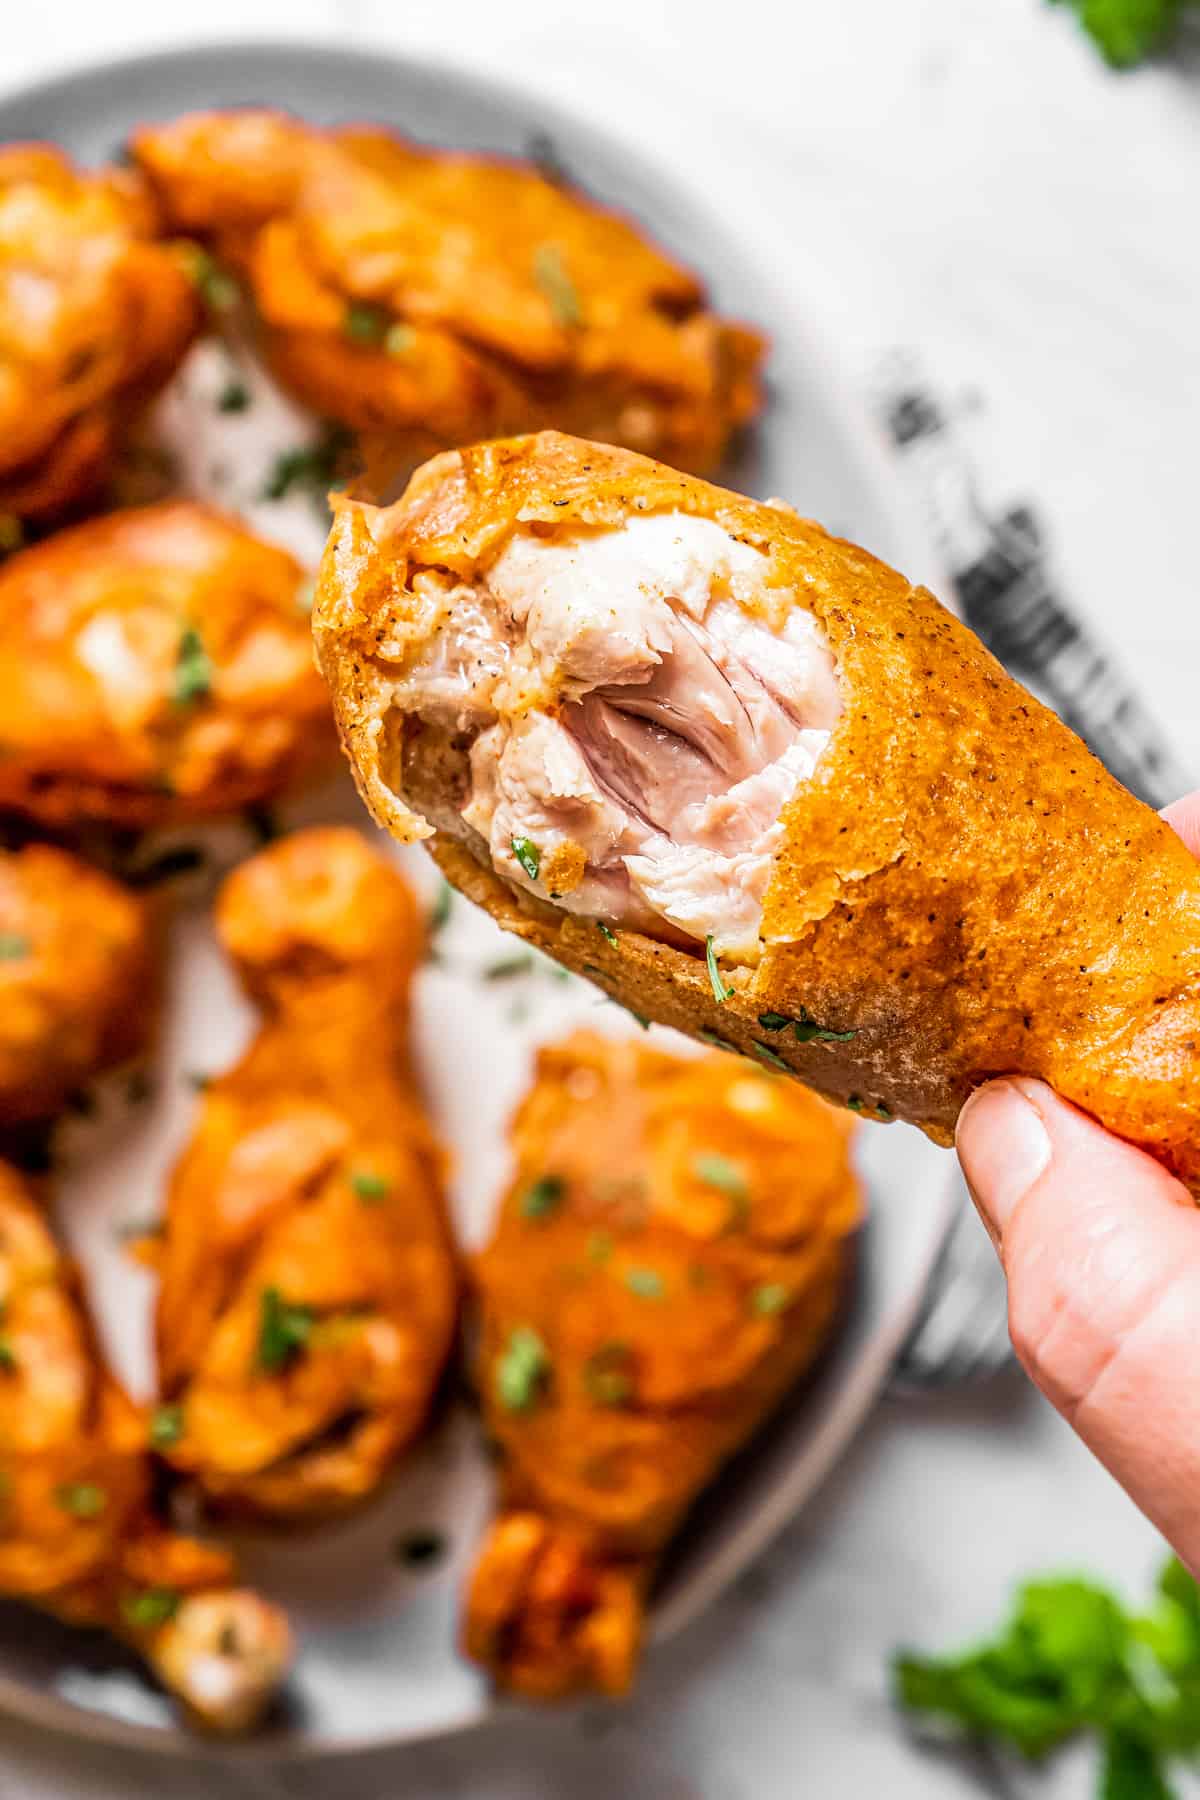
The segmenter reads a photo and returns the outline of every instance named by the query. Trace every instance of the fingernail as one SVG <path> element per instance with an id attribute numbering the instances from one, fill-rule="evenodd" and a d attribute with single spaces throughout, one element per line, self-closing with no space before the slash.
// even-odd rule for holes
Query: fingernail
<path id="1" fill-rule="evenodd" d="M 970 1098 L 960 1115 L 956 1140 L 960 1159 L 971 1194 L 993 1240 L 999 1246 L 1015 1207 L 1047 1167 L 1052 1153 L 1051 1141 L 1039 1112 L 1015 1082 L 1003 1080 L 990 1083 Z"/>

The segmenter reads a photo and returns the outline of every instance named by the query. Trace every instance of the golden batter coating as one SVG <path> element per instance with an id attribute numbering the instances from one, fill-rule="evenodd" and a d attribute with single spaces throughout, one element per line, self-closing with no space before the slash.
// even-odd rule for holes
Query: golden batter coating
<path id="1" fill-rule="evenodd" d="M 131 424 L 181 361 L 201 321 L 199 298 L 178 249 L 159 241 L 157 212 L 143 181 L 129 170 L 81 171 L 49 144 L 15 144 L 0 148 L 0 514 L 10 540 L 19 537 L 20 522 L 45 520 L 98 495 Z"/>
<path id="2" fill-rule="evenodd" d="M 661 454 L 698 470 L 716 465 L 731 435 L 758 411 L 761 337 L 710 312 L 700 280 L 645 239 L 631 224 L 519 162 L 429 150 L 376 126 L 358 125 L 322 131 L 279 113 L 252 111 L 199 113 L 136 133 L 132 147 L 174 227 L 201 237 L 246 285 L 259 318 L 265 354 L 282 383 L 321 414 L 384 440 L 398 459 L 412 461 L 438 447 L 549 424 Z"/>
<path id="3" fill-rule="evenodd" d="M 4 696 L 0 805 L 52 826 L 75 826 L 86 820 L 139 828 L 189 821 L 269 800 L 313 768 L 330 749 L 327 696 L 312 663 L 303 573 L 291 555 L 255 537 L 237 521 L 199 503 L 168 502 L 95 519 L 62 531 L 13 557 L 0 568 L 0 691 Z"/>
<path id="4" fill-rule="evenodd" d="M 442 456 L 418 472 L 402 501 L 384 511 L 344 501 L 322 569 L 314 626 L 344 741 L 369 808 L 403 837 L 424 831 L 404 794 L 441 826 L 434 851 L 446 874 L 501 922 L 648 1017 L 779 1062 L 828 1096 L 877 1117 L 903 1117 L 948 1144 L 962 1103 L 983 1079 L 1015 1072 L 1042 1078 L 1117 1134 L 1153 1153 L 1200 1195 L 1200 868 L 1171 828 L 1115 781 L 1063 723 L 1031 697 L 930 593 L 781 505 L 761 505 L 628 453 L 549 434 Z M 743 607 L 747 618 L 775 630 L 800 611 L 816 622 L 833 659 L 842 712 L 812 772 L 790 792 L 762 908 L 757 958 L 706 965 L 704 946 L 629 927 L 606 938 L 592 920 L 565 912 L 508 857 L 502 876 L 459 818 L 467 743 L 450 744 L 425 764 L 392 700 L 410 639 L 424 642 L 430 570 L 455 580 L 458 618 L 518 530 L 553 542 L 559 534 L 600 534 L 657 513 L 706 521 L 765 560 L 765 575 Z"/>
<path id="5" fill-rule="evenodd" d="M 286 1675 L 291 1653 L 289 1628 L 280 1612 L 251 1591 L 234 1587 L 234 1562 L 226 1550 L 172 1532 L 153 1510 L 145 1419 L 103 1366 L 70 1267 L 58 1252 L 31 1191 L 12 1168 L 0 1163 L 0 1588 L 73 1624 L 104 1628 L 134 1646 L 197 1724 L 225 1733 L 246 1730 L 269 1703 Z"/>
<path id="6" fill-rule="evenodd" d="M 162 1277 L 157 1322 L 160 1388 L 178 1427 L 164 1453 L 217 1506 L 285 1520 L 335 1510 L 371 1494 L 424 1425 L 453 1340 L 458 1282 L 441 1200 L 441 1156 L 416 1096 L 407 1063 L 408 986 L 423 938 L 416 903 L 404 880 L 350 828 L 315 828 L 281 839 L 229 877 L 218 900 L 217 930 L 264 1019 L 240 1062 L 205 1088 L 194 1136 L 173 1173 L 158 1261 Z"/>
<path id="7" fill-rule="evenodd" d="M 698 1494 L 814 1359 L 829 1335 L 843 1293 L 862 1199 L 848 1157 L 849 1123 L 806 1092 L 718 1054 L 689 1060 L 582 1031 L 539 1053 L 535 1078 L 512 1126 L 515 1172 L 492 1240 L 474 1265 L 481 1305 L 480 1389 L 488 1427 L 503 1452 L 500 1515 L 485 1539 L 466 1597 L 465 1646 L 502 1685 L 527 1697 L 550 1698 L 591 1686 L 617 1693 L 628 1687 L 636 1662 L 645 1591 L 654 1563 Z"/>
<path id="8" fill-rule="evenodd" d="M 153 911 L 142 898 L 68 852 L 47 845 L 31 844 L 19 850 L 0 851 L 0 1128 L 53 1117 L 79 1087 L 96 1074 L 136 1055 L 150 1040 L 156 1020 L 158 998 L 157 933 Z"/>

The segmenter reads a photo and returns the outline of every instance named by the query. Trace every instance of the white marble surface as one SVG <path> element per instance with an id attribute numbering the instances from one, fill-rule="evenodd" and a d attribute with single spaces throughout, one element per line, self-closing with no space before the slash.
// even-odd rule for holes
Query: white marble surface
<path id="1" fill-rule="evenodd" d="M 1106 75 L 1063 14 L 1032 0 L 698 0 L 615 0 L 591 9 L 552 0 L 188 0 L 62 0 L 51 10 L 11 2 L 4 10 L 0 87 L 130 48 L 239 37 L 299 36 L 385 42 L 508 75 L 634 139 L 724 206 L 747 208 L 811 265 L 811 284 L 860 369 L 891 344 L 918 346 L 935 376 L 981 392 L 988 408 L 979 435 L 998 487 L 1035 496 L 1051 527 L 1065 587 L 1112 641 L 1193 766 L 1200 770 L 1200 587 L 1194 545 L 1200 376 L 1196 323 L 1200 276 L 1200 52 L 1120 81 Z M 392 1800 L 547 1800 L 570 1792 L 581 1800 L 788 1800 L 801 1795 L 927 1800 L 981 1792 L 962 1770 L 915 1753 L 884 1704 L 885 1654 L 899 1640 L 944 1644 L 995 1619 L 1015 1576 L 1043 1567 L 1088 1566 L 1139 1592 L 1160 1555 L 1154 1534 L 1047 1409 L 1015 1378 L 969 1401 L 887 1405 L 823 1496 L 752 1577 L 699 1627 L 652 1658 L 634 1704 L 613 1724 L 586 1715 L 512 1721 L 438 1749 L 272 1775 L 263 1767 L 161 1764 L 51 1742 L 0 1723 L 0 1800 L 115 1800 L 133 1793 L 184 1800 Z M 1090 1792 L 1085 1763 L 1071 1760 L 1035 1791 L 1067 1800 Z"/>

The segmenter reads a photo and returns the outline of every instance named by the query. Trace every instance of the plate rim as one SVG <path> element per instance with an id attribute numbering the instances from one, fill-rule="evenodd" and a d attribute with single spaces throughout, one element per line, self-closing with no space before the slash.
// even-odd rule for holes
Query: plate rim
<path id="1" fill-rule="evenodd" d="M 507 76 L 385 42 L 340 43 L 309 31 L 285 39 L 269 36 L 219 37 L 68 60 L 51 73 L 0 84 L 0 117 L 9 105 L 55 105 L 117 73 L 143 77 L 151 90 L 155 73 L 201 60 L 234 63 L 239 59 L 275 56 L 309 64 L 393 64 L 414 77 L 450 85 L 529 115 L 532 124 L 595 140 L 612 160 L 646 171 L 660 194 L 712 222 L 726 245 L 739 252 L 758 289 L 772 298 L 764 311 L 787 321 L 787 334 L 813 385 L 857 459 L 877 508 L 913 565 L 934 575 L 944 604 L 954 605 L 939 553 L 906 491 L 899 471 L 846 370 L 835 325 L 803 280 L 803 268 L 793 239 L 767 263 L 747 214 L 766 219 L 764 208 L 741 199 L 735 224 L 673 165 L 662 166 L 629 136 Z M 302 1724 L 231 1742 L 199 1735 L 180 1723 L 148 1724 L 91 1708 L 0 1672 L 0 1714 L 75 1740 L 218 1764 L 299 1762 L 365 1754 L 442 1741 L 505 1717 L 524 1716 L 521 1709 L 495 1696 L 452 1722 L 370 1735 L 358 1733 L 334 1740 L 304 1736 Z M 672 1639 L 713 1603 L 737 1569 L 758 1557 L 800 1507 L 823 1484 L 882 1394 L 897 1354 L 917 1318 L 931 1272 L 959 1209 L 954 1167 L 948 1162 L 926 1248 L 905 1304 L 897 1309 L 886 1332 L 880 1332 L 832 1409 L 820 1418 L 802 1462 L 818 1471 L 784 1482 L 761 1518 L 744 1528 L 752 1543 L 716 1557 L 691 1599 L 685 1594 L 648 1619 L 647 1647 Z M 795 285 L 778 271 L 798 270 Z M 0 127 L 0 144 L 16 141 Z M 803 296 L 799 307 L 788 298 L 792 292 Z"/>

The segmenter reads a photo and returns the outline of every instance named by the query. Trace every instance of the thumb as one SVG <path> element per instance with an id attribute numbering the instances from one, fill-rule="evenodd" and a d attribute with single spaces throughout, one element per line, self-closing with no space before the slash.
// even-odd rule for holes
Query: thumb
<path id="1" fill-rule="evenodd" d="M 1200 1394 L 1195 1357 L 1195 1321 L 1200 1315 L 1200 1218 L 1186 1189 L 1152 1159 L 1110 1135 L 1039 1082 L 1017 1078 L 991 1082 L 970 1098 L 959 1119 L 957 1143 L 968 1185 L 1004 1265 L 1009 1289 L 1009 1327 L 1016 1353 L 1036 1383 L 1193 1569 L 1200 1568 Z"/>

